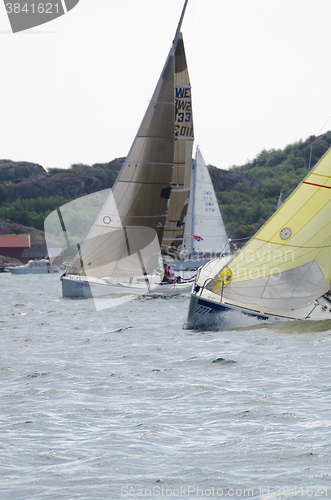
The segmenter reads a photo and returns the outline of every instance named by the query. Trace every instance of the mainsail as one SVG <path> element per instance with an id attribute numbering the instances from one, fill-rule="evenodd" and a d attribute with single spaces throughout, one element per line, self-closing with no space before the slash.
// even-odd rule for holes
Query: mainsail
<path id="1" fill-rule="evenodd" d="M 245 309 L 256 310 L 267 313 L 274 311 L 293 310 L 303 307 L 312 302 L 329 290 L 331 278 L 331 150 L 329 150 L 286 201 L 238 254 L 219 272 L 211 280 L 205 288 L 222 297 L 222 301 Z"/>
<path id="2" fill-rule="evenodd" d="M 90 233 L 71 267 L 71 272 L 75 274 L 86 274 L 97 277 L 110 276 L 114 273 L 113 266 L 109 266 L 113 254 L 124 257 L 131 253 L 126 242 L 126 235 L 122 227 L 146 227 L 154 229 L 157 235 L 159 243 L 161 243 L 167 214 L 167 209 L 173 168 L 174 146 L 174 53 L 172 49 L 164 68 L 139 130 L 114 186 Z M 138 266 L 136 271 L 129 265 L 127 269 L 128 276 L 135 276 L 137 272 L 142 274 L 142 269 Z M 83 269 L 81 262 L 91 264 Z"/>
<path id="3" fill-rule="evenodd" d="M 210 254 L 223 253 L 229 253 L 229 247 L 228 240 L 224 224 L 208 169 L 199 148 L 197 146 L 195 159 L 192 164 L 191 181 L 191 188 L 187 213 L 185 223 L 184 239 L 182 249 L 187 256 L 193 253 L 199 254 L 206 253 Z M 198 238 L 191 237 L 192 234 L 198 236 Z"/>
<path id="4" fill-rule="evenodd" d="M 183 230 L 180 226 L 185 204 L 189 191 L 189 180 L 185 174 L 192 150 L 193 132 L 190 90 L 184 47 L 180 28 L 188 1 L 186 0 L 171 49 L 140 127 L 115 183 L 85 239 L 77 241 L 78 250 L 70 266 L 69 274 L 94 277 L 127 276 L 131 277 L 152 273 L 156 270 L 161 246 L 178 247 Z M 45 221 L 45 232 L 48 233 L 47 228 L 58 227 L 58 237 L 63 230 L 64 248 L 72 248 L 71 242 L 73 230 L 69 233 L 63 207 L 52 217 Z M 75 209 L 75 202 L 71 202 L 70 219 Z M 57 239 L 53 230 L 50 241 Z M 168 237 L 164 237 L 166 226 Z"/>

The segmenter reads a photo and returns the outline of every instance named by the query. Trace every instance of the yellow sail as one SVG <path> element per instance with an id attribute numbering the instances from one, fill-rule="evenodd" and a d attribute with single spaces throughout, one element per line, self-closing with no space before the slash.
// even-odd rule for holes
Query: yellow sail
<path id="1" fill-rule="evenodd" d="M 318 298 L 329 289 L 331 281 L 331 150 L 329 150 L 286 201 L 248 243 L 209 283 L 206 288 L 232 303 L 261 311 L 292 309 L 302 307 Z"/>

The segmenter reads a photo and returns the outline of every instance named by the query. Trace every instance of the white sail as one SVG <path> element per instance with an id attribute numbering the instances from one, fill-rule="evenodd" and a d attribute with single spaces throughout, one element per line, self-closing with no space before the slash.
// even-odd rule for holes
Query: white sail
<path id="1" fill-rule="evenodd" d="M 217 199 L 208 169 L 199 148 L 197 148 L 195 159 L 192 164 L 191 185 L 191 190 L 187 214 L 185 221 L 185 227 L 183 244 L 182 249 L 187 256 L 193 253 L 202 254 L 206 253 L 210 255 L 230 252 L 227 235 Z"/>

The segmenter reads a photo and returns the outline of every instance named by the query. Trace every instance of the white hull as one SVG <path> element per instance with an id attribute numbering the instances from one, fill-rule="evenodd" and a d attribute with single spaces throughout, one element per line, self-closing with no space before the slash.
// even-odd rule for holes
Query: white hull
<path id="1" fill-rule="evenodd" d="M 18 266 L 19 267 L 12 268 L 8 268 L 9 272 L 16 275 L 31 274 L 43 274 L 58 273 L 58 270 L 54 268 L 46 269 L 24 269 L 22 265 L 22 267 Z"/>
<path id="2" fill-rule="evenodd" d="M 162 283 L 156 280 L 147 286 L 146 281 L 142 279 L 124 282 L 117 282 L 116 280 L 102 279 L 91 277 L 82 277 L 74 275 L 61 276 L 62 286 L 62 291 L 63 297 L 80 298 L 78 297 L 95 298 L 111 295 L 121 295 L 125 294 L 142 295 L 164 295 L 171 296 L 190 292 L 192 287 L 192 283 Z"/>

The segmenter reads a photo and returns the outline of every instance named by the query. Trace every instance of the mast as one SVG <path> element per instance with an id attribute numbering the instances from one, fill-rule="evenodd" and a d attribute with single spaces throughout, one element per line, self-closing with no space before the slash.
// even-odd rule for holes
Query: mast
<path id="1" fill-rule="evenodd" d="M 195 201 L 196 181 L 196 176 L 197 164 L 197 160 L 198 146 L 196 149 L 196 154 L 194 162 L 193 180 L 192 195 L 192 234 L 195 234 L 194 229 L 195 208 Z M 193 251 L 193 238 L 191 238 L 191 254 Z"/>
<path id="2" fill-rule="evenodd" d="M 188 0 L 185 0 L 185 1 L 181 15 L 177 28 L 174 39 L 173 43 L 175 44 L 176 38 L 178 38 L 181 28 L 185 13 L 188 2 Z"/>

